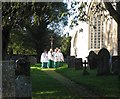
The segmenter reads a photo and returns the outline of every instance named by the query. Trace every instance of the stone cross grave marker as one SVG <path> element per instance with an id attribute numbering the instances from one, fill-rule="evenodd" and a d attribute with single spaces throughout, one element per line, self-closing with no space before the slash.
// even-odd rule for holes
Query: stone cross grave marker
<path id="1" fill-rule="evenodd" d="M 86 62 L 86 60 L 83 62 L 84 66 L 83 75 L 89 75 L 89 72 L 87 70 L 87 66 L 88 62 Z"/>

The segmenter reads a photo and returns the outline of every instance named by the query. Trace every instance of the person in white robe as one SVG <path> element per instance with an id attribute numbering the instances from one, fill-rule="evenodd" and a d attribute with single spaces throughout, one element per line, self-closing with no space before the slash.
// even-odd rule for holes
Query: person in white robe
<path id="1" fill-rule="evenodd" d="M 47 67 L 49 68 L 52 67 L 53 69 L 54 65 L 53 67 L 54 64 L 53 63 L 54 59 L 53 54 L 53 50 L 51 48 L 48 52 L 48 63 Z"/>
<path id="2" fill-rule="evenodd" d="M 56 48 L 53 53 L 54 59 L 54 68 L 60 67 L 59 66 L 59 62 L 58 64 L 59 60 L 58 62 L 59 58 L 58 48 Z"/>
<path id="3" fill-rule="evenodd" d="M 41 67 L 42 68 L 46 68 L 48 63 L 48 55 L 46 50 L 44 50 L 44 51 L 41 55 L 41 60 L 40 60 L 42 64 Z"/>
<path id="4" fill-rule="evenodd" d="M 58 49 L 58 61 L 59 67 L 62 66 L 62 65 L 64 61 L 64 57 L 60 49 Z"/>

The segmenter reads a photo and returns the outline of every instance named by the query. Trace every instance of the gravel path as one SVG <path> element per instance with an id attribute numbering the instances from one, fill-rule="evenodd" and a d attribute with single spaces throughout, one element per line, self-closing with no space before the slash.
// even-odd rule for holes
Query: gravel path
<path id="1" fill-rule="evenodd" d="M 93 92 L 92 91 L 87 89 L 80 85 L 75 83 L 76 82 L 72 81 L 69 79 L 54 71 L 54 69 L 42 69 L 43 71 L 57 80 L 65 86 L 69 91 L 70 92 L 74 93 L 75 96 L 86 97 L 95 97 L 99 96 L 97 95 Z"/>

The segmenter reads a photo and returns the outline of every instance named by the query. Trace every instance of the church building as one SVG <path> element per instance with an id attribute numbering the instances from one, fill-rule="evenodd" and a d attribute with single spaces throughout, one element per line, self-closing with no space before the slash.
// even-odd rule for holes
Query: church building
<path id="1" fill-rule="evenodd" d="M 89 20 L 88 24 L 85 22 L 80 21 L 78 26 L 74 28 L 74 29 L 71 41 L 71 56 L 76 56 L 76 58 L 81 58 L 85 59 L 88 55 L 91 50 L 97 53 L 101 48 L 105 48 L 109 50 L 110 54 L 113 56 L 117 55 L 117 47 L 118 49 L 117 40 L 117 24 L 114 19 L 110 16 L 108 11 L 97 11 L 96 6 L 103 7 L 105 8 L 103 2 L 95 2 L 95 0 L 92 0 L 94 1 L 89 3 L 88 12 Z"/>

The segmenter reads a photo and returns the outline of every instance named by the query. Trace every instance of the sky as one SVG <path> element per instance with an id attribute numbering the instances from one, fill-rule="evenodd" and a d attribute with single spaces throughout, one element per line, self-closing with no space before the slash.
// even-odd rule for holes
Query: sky
<path id="1" fill-rule="evenodd" d="M 64 29 L 64 33 L 63 34 L 69 33 L 69 36 L 71 36 L 73 31 L 74 30 L 70 28 L 71 22 L 73 18 L 77 13 L 73 15 L 71 15 L 68 19 L 68 27 L 67 25 Z M 78 1 L 78 0 L 64 0 L 67 4 L 68 5 L 68 9 L 71 9 L 71 4 L 73 1 Z M 79 2 L 82 1 L 80 0 L 79 0 Z M 69 10 L 71 11 L 73 10 Z M 77 9 L 77 6 L 76 7 Z"/>
<path id="2" fill-rule="evenodd" d="M 69 33 L 69 34 L 71 37 L 74 30 L 73 29 L 77 27 L 75 25 L 72 29 L 70 28 L 71 20 L 72 20 L 74 16 L 78 14 L 77 12 L 79 12 L 77 8 L 81 5 L 82 2 L 87 2 L 87 3 L 92 1 L 90 0 L 64 0 L 68 5 L 68 9 L 72 9 L 71 8 L 71 3 L 74 1 L 80 2 L 78 6 L 77 4 L 75 8 L 76 8 L 75 12 L 76 10 L 76 14 L 73 15 L 68 18 L 69 19 L 68 22 L 68 27 L 67 25 L 64 29 L 64 33 Z M 71 10 L 71 11 L 72 11 L 73 10 Z"/>

